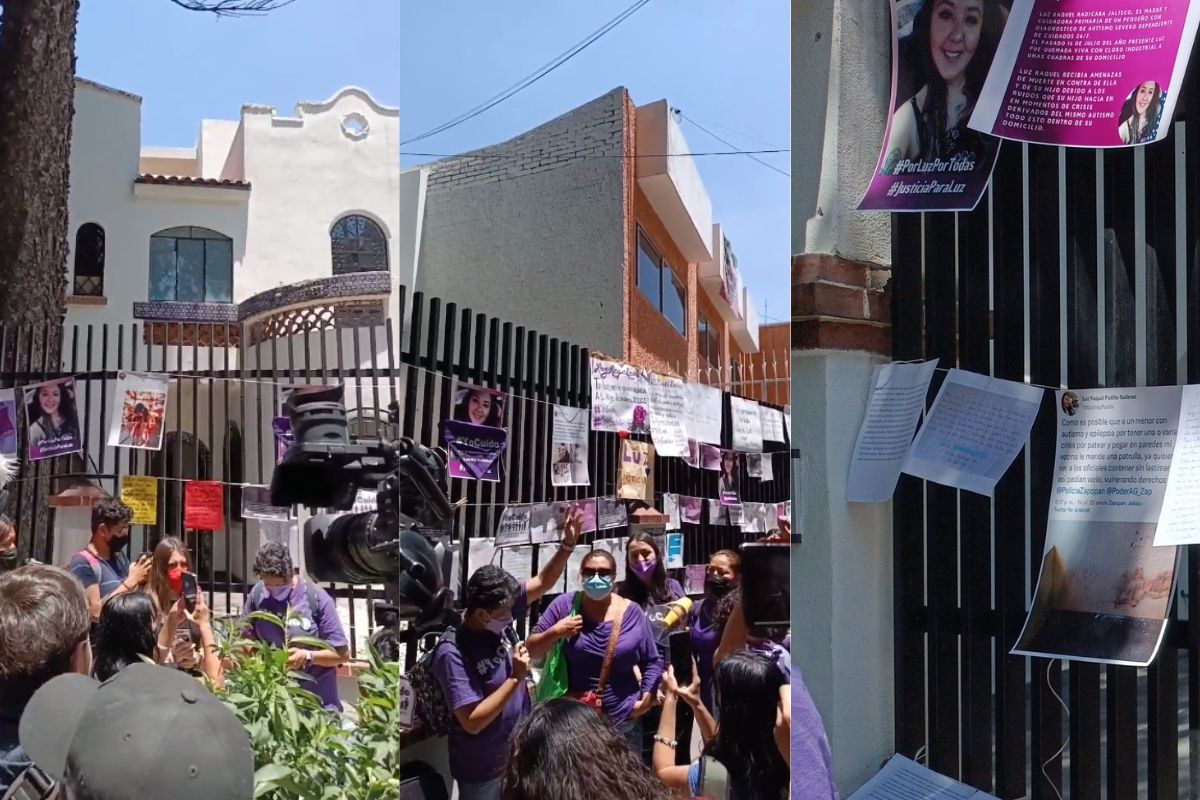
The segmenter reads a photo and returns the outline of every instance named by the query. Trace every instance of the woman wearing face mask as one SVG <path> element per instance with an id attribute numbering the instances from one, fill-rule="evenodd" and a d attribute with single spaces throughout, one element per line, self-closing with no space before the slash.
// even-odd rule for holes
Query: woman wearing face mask
<path id="1" fill-rule="evenodd" d="M 713 663 L 721 633 L 716 624 L 717 610 L 722 600 L 736 588 L 740 581 L 740 556 L 732 550 L 720 550 L 711 556 L 706 572 L 704 599 L 692 608 L 689 617 L 689 627 L 692 650 L 697 665 L 700 682 L 700 696 L 705 706 L 710 709 L 714 708 L 712 701 L 712 687 Z"/>
<path id="2" fill-rule="evenodd" d="M 613 589 L 617 594 L 639 606 L 643 611 L 652 606 L 670 603 L 685 596 L 682 586 L 674 579 L 667 576 L 665 565 L 657 540 L 648 533 L 636 533 L 630 536 L 626 544 L 626 573 L 624 579 Z"/>
<path id="3" fill-rule="evenodd" d="M 533 658 L 544 656 L 556 641 L 564 640 L 563 652 L 567 663 L 569 693 L 599 707 L 609 720 L 627 739 L 636 752 L 641 752 L 641 718 L 652 706 L 657 685 L 662 673 L 662 661 L 646 616 L 631 602 L 613 593 L 616 565 L 612 554 L 603 550 L 594 550 L 583 560 L 580 574 L 585 588 L 579 599 L 581 614 L 572 612 L 576 602 L 576 593 L 562 594 L 551 602 L 527 641 L 528 650 Z"/>

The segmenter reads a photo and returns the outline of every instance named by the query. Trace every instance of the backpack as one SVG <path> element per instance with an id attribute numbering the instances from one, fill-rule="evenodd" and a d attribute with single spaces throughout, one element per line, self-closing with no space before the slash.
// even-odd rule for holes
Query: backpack
<path id="1" fill-rule="evenodd" d="M 100 562 L 96 555 L 89 550 L 85 549 L 76 554 L 84 559 L 92 569 L 95 575 L 97 588 L 99 588 L 102 581 L 102 572 Z"/>
<path id="2" fill-rule="evenodd" d="M 438 736 L 446 735 L 450 732 L 454 718 L 441 687 L 433 672 L 433 661 L 439 648 L 444 644 L 456 645 L 456 633 L 454 627 L 448 627 L 433 645 L 424 652 L 407 674 L 412 687 L 415 701 L 414 729 L 425 729 Z"/>

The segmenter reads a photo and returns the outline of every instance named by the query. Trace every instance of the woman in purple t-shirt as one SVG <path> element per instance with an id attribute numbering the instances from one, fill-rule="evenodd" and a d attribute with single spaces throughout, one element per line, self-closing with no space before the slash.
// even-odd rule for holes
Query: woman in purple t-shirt
<path id="1" fill-rule="evenodd" d="M 668 577 L 663 557 L 657 541 L 652 535 L 645 533 L 633 533 L 626 542 L 626 572 L 623 580 L 615 586 L 614 591 L 620 596 L 639 606 L 643 611 L 652 606 L 668 604 L 685 596 L 682 586 L 674 579 Z"/>
<path id="2" fill-rule="evenodd" d="M 640 751 L 641 735 L 640 719 L 652 706 L 657 685 L 662 673 L 662 661 L 646 616 L 632 602 L 613 594 L 616 565 L 612 554 L 603 550 L 593 550 L 582 563 L 580 572 L 584 587 L 580 616 L 573 613 L 575 593 L 564 593 L 551 602 L 527 641 L 529 653 L 535 658 L 545 655 L 556 641 L 564 640 L 563 651 L 568 669 L 568 690 L 575 697 L 597 689 L 614 626 L 619 626 L 615 650 L 605 685 L 598 691 L 603 711 L 613 725 Z"/>
<path id="3" fill-rule="evenodd" d="M 705 706 L 712 710 L 712 679 L 715 655 L 721 632 L 717 625 L 717 610 L 721 600 L 737 587 L 740 581 L 740 555 L 733 550 L 720 550 L 712 555 L 707 567 L 704 587 L 705 595 L 702 601 L 693 607 L 688 620 L 692 650 L 700 679 L 700 696 Z"/>

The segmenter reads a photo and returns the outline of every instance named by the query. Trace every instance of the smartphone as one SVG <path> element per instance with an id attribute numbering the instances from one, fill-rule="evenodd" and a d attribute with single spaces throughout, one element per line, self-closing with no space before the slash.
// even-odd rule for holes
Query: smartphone
<path id="1" fill-rule="evenodd" d="M 196 606 L 198 591 L 198 583 L 195 575 L 189 572 L 185 572 L 182 577 L 183 581 L 183 594 L 185 601 L 185 607 L 189 613 L 194 612 Z"/>
<path id="2" fill-rule="evenodd" d="M 140 560 L 143 558 L 147 558 L 152 559 L 153 557 L 153 551 L 143 551 L 138 557 L 135 561 Z"/>
<path id="3" fill-rule="evenodd" d="M 693 679 L 693 655 L 689 631 L 676 631 L 669 636 L 669 660 L 678 683 L 681 687 L 689 686 Z"/>
<path id="4" fill-rule="evenodd" d="M 744 543 L 740 546 L 742 607 L 745 623 L 748 627 L 771 626 L 790 626 L 790 548 L 788 544 L 760 543 Z"/>

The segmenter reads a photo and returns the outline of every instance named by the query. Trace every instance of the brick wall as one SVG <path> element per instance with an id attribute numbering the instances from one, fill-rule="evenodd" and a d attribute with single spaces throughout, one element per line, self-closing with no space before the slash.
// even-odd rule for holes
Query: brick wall
<path id="1" fill-rule="evenodd" d="M 792 348 L 798 350 L 818 349 L 861 350 L 891 356 L 890 328 L 891 318 L 890 294 L 888 290 L 891 269 L 873 264 L 852 261 L 833 255 L 812 254 L 794 257 L 792 296 Z"/>
<path id="2" fill-rule="evenodd" d="M 429 174 L 419 259 L 417 289 L 558 338 L 616 355 L 623 353 L 623 292 L 626 252 L 624 231 L 625 205 L 623 176 L 626 147 L 625 89 L 619 88 L 511 140 L 432 165 Z"/>

